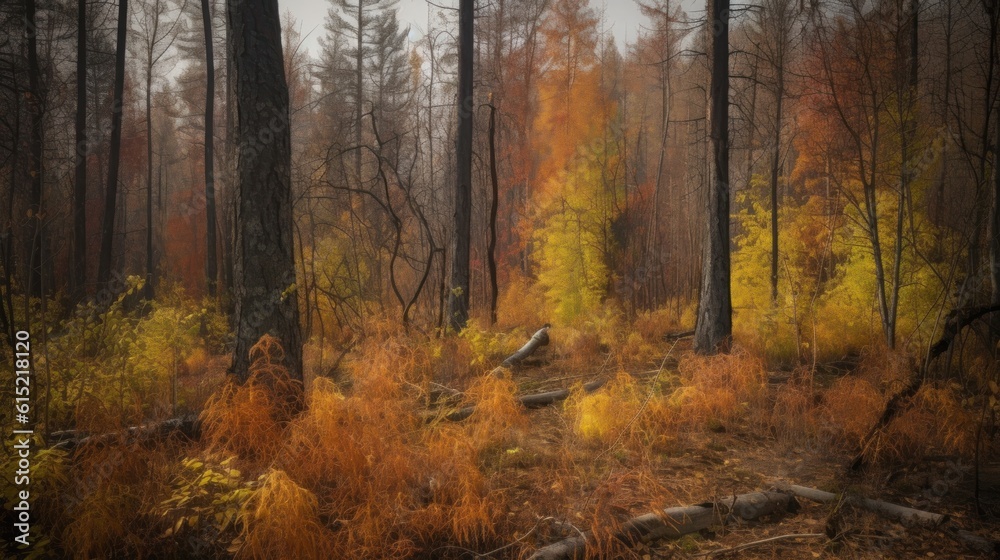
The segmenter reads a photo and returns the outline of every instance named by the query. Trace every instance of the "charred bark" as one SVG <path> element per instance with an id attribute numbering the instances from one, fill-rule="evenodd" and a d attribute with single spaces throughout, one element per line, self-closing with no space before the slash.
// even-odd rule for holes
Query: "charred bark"
<path id="1" fill-rule="evenodd" d="M 727 352 L 731 344 L 732 328 L 732 309 L 730 285 L 730 220 L 728 107 L 729 101 L 729 0 L 708 0 L 708 13 L 712 15 L 710 29 L 712 33 L 710 55 L 711 69 L 710 106 L 710 146 L 712 154 L 712 181 L 709 188 L 707 234 L 704 246 L 703 268 L 694 345 L 695 352 L 703 354 Z"/>
<path id="2" fill-rule="evenodd" d="M 236 338 L 231 372 L 240 383 L 249 377 L 250 349 L 265 333 L 276 337 L 284 350 L 282 361 L 292 379 L 302 380 L 302 348 L 297 301 L 293 241 L 289 96 L 285 79 L 278 0 L 244 0 L 227 4 L 227 18 L 230 35 L 229 54 L 234 81 L 236 162 L 234 283 Z"/>

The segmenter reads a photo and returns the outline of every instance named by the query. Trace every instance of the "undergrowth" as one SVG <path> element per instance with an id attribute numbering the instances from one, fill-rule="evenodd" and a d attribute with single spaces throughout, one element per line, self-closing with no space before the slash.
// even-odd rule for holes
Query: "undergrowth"
<path id="1" fill-rule="evenodd" d="M 282 348 L 267 336 L 252 349 L 250 379 L 244 384 L 225 383 L 208 399 L 201 414 L 202 437 L 196 443 L 174 438 L 151 446 L 122 441 L 82 446 L 71 454 L 51 449 L 36 454 L 38 550 L 82 558 L 458 558 L 470 552 L 505 551 L 497 557 L 516 557 L 537 543 L 589 531 L 597 555 L 616 555 L 615 528 L 629 516 L 693 499 L 662 474 L 664 463 L 724 432 L 817 453 L 851 454 L 857 449 L 889 398 L 910 380 L 914 365 L 906 353 L 868 349 L 854 370 L 830 379 L 803 364 L 775 383 L 765 355 L 737 346 L 730 354 L 705 357 L 681 349 L 664 358 L 663 328 L 675 328 L 667 314 L 647 314 L 631 329 L 620 314 L 610 311 L 585 323 L 552 328 L 553 345 L 540 358 L 547 371 L 574 372 L 570 398 L 549 412 L 549 424 L 538 425 L 541 412 L 526 412 L 519 403 L 518 371 L 487 372 L 531 335 L 531 329 L 495 330 L 475 324 L 461 338 L 418 339 L 386 324 L 380 337 L 361 340 L 334 377 L 312 376 L 300 387 L 280 365 Z M 990 390 L 993 370 L 981 369 L 963 383 L 930 379 L 908 407 L 867 449 L 875 465 L 892 464 L 932 452 L 971 457 L 982 406 L 995 406 L 969 390 Z M 142 332 L 178 324 L 201 330 L 202 317 L 155 312 L 134 326 L 139 348 L 154 351 Z M 117 428 L 129 419 L 120 410 L 77 405 L 75 423 L 95 431 Z M 457 389 L 445 409 L 473 407 L 476 411 L 463 422 L 449 422 L 428 411 L 433 383 Z M 202 366 L 214 360 L 202 344 L 186 350 L 184 331 L 157 352 L 178 349 L 178 359 Z M 588 372 L 610 377 L 601 389 L 588 393 L 582 389 Z M 137 415 L 150 409 L 135 388 L 128 396 Z M 303 391 L 304 406 L 276 399 L 274 395 Z M 85 359 L 110 360 L 113 353 Z M 12 497 L 4 496 L 8 516 Z"/>

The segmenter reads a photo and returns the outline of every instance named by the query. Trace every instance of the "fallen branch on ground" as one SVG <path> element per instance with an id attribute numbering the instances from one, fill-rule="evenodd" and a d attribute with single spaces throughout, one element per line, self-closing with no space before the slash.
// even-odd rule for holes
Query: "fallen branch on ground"
<path id="1" fill-rule="evenodd" d="M 531 409 L 544 407 L 566 399 L 570 396 L 570 391 L 568 388 L 521 396 L 517 399 L 523 407 Z M 444 415 L 442 418 L 449 421 L 460 421 L 466 419 L 474 413 L 476 408 L 475 406 L 470 406 L 464 408 L 452 411 Z M 594 392 L 601 387 L 607 382 L 607 378 L 603 378 L 583 385 L 583 390 L 588 393 Z M 437 415 L 427 416 L 428 421 L 437 418 Z"/>
<path id="2" fill-rule="evenodd" d="M 693 337 L 696 331 L 693 330 L 674 333 L 668 333 L 663 335 L 663 340 L 668 341 L 680 340 L 684 338 Z"/>
<path id="3" fill-rule="evenodd" d="M 869 447 L 879 432 L 883 429 L 901 412 L 906 409 L 906 402 L 917 394 L 922 385 L 925 378 L 925 371 L 919 371 L 914 373 L 913 377 L 908 385 L 887 402 L 882 414 L 863 439 L 860 450 L 850 464 L 850 470 L 854 471 L 861 470 L 866 464 L 866 454 Z M 995 312 L 1000 311 L 1000 305 L 960 309 L 951 310 L 946 319 L 941 338 L 931 347 L 925 364 L 930 364 L 950 348 L 955 338 L 963 329 L 985 315 Z"/>
<path id="4" fill-rule="evenodd" d="M 867 510 L 894 521 L 897 521 L 906 525 L 916 525 L 926 527 L 938 527 L 949 519 L 946 515 L 928 512 L 882 501 L 856 496 L 844 496 L 812 488 L 782 483 L 777 486 L 777 490 L 791 493 L 799 497 L 822 503 L 830 503 L 842 500 L 846 504 Z"/>
<path id="5" fill-rule="evenodd" d="M 1000 543 L 980 536 L 960 528 L 954 524 L 949 524 L 950 518 L 945 515 L 915 509 L 886 502 L 853 496 L 843 498 L 844 503 L 850 506 L 859 507 L 905 525 L 944 529 L 950 537 L 974 551 L 988 553 L 1000 552 Z M 783 483 L 778 483 L 776 490 L 789 492 L 799 497 L 822 503 L 830 503 L 840 500 L 841 496 L 816 489 Z"/>
<path id="6" fill-rule="evenodd" d="M 540 329 L 518 350 L 503 361 L 500 366 L 494 369 L 490 374 L 497 375 L 506 368 L 509 369 L 519 364 L 536 351 L 539 347 L 548 345 L 550 341 L 549 334 L 550 325 L 546 324 Z"/>
<path id="7" fill-rule="evenodd" d="M 694 554 L 693 557 L 712 556 L 731 553 L 740 551 L 757 546 L 781 540 L 813 538 L 825 538 L 828 536 L 824 533 L 808 533 L 806 534 L 786 534 L 746 543 L 727 548 L 703 552 L 703 553 Z"/>
<path id="8" fill-rule="evenodd" d="M 195 440 L 199 439 L 201 431 L 201 422 L 197 416 L 186 416 L 127 428 L 119 431 L 92 435 L 77 435 L 73 437 L 65 437 L 74 432 L 60 432 L 57 437 L 66 438 L 50 447 L 70 452 L 86 445 L 97 445 L 118 443 L 143 444 L 161 440 L 173 435 L 181 435 L 189 439 Z"/>
<path id="9" fill-rule="evenodd" d="M 630 546 L 640 541 L 667 538 L 675 538 L 701 530 L 735 521 L 750 521 L 774 513 L 794 513 L 798 508 L 798 504 L 790 494 L 779 492 L 754 492 L 721 499 L 716 501 L 691 506 L 668 508 L 659 512 L 639 516 L 625 522 L 615 534 L 615 538 Z M 584 557 L 592 533 L 588 532 L 581 535 L 565 539 L 538 549 L 528 560 L 567 560 Z"/>

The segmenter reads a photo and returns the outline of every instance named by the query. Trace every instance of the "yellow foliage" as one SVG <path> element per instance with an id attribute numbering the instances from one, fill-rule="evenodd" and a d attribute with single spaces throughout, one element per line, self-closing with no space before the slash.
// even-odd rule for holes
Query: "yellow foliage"
<path id="1" fill-rule="evenodd" d="M 620 437 L 624 438 L 637 436 L 638 423 L 629 424 L 639 411 L 644 398 L 632 377 L 621 372 L 597 392 L 587 394 L 577 389 L 567 402 L 566 408 L 573 419 L 573 428 L 577 435 L 589 442 L 611 443 Z M 629 433 L 624 431 L 629 427 Z"/>

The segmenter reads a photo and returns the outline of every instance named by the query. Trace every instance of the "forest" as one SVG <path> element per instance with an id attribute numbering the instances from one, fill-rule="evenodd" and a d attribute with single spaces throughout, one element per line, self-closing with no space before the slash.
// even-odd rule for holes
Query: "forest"
<path id="1" fill-rule="evenodd" d="M 318 559 L 996 558 L 1000 543 L 1000 0 L 614 0 L 327 0 L 322 21 L 297 20 L 292 0 L 7 0 L 0 4 L 0 436 L 4 445 L 0 556 L 13 558 Z M 642 16 L 642 24 L 621 33 L 625 2 Z"/>

